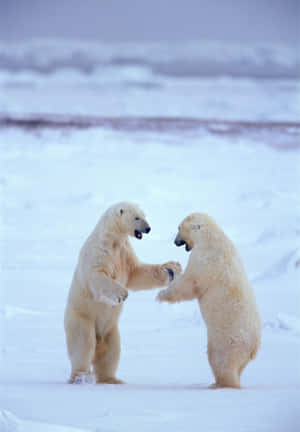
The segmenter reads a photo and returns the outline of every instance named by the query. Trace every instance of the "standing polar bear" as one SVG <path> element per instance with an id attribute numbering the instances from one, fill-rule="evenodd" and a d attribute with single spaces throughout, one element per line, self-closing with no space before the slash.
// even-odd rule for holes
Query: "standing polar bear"
<path id="1" fill-rule="evenodd" d="M 81 249 L 77 266 L 74 273 L 65 312 L 65 329 L 68 352 L 72 368 L 70 383 L 79 383 L 90 379 L 90 367 L 92 363 L 97 383 L 123 383 L 114 376 L 120 359 L 120 339 L 118 327 L 118 320 L 122 309 L 122 305 L 128 294 L 127 289 L 137 290 L 148 289 L 159 286 L 166 286 L 173 275 L 181 272 L 180 264 L 172 261 L 161 265 L 142 264 L 136 256 L 129 242 L 128 236 L 134 236 L 141 240 L 143 233 L 150 233 L 150 227 L 145 219 L 144 213 L 134 204 L 123 202 L 111 207 L 106 211 Z"/>
<path id="2" fill-rule="evenodd" d="M 184 219 L 180 225 L 178 234 L 175 240 L 177 246 L 185 245 L 187 251 L 192 250 L 187 266 L 183 274 L 170 283 L 169 287 L 158 294 L 158 300 L 172 303 L 187 300 L 198 299 L 203 317 L 207 327 L 208 345 L 208 359 L 216 380 L 215 387 L 227 387 L 240 388 L 240 375 L 250 360 L 255 358 L 260 345 L 261 335 L 261 322 L 256 303 L 255 297 L 239 255 L 234 245 L 226 236 L 213 219 L 207 215 L 199 213 L 194 213 Z"/>

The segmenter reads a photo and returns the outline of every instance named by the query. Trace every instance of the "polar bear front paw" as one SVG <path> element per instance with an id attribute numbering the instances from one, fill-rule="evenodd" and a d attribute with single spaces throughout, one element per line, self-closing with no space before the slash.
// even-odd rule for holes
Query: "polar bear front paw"
<path id="1" fill-rule="evenodd" d="M 172 281 L 174 278 L 174 271 L 172 269 L 168 268 L 166 268 L 166 269 L 168 273 L 169 281 Z"/>
<path id="2" fill-rule="evenodd" d="M 124 302 L 128 296 L 128 292 L 124 287 L 117 292 L 113 292 L 108 294 L 106 292 L 104 295 L 104 293 L 99 296 L 99 301 L 111 306 L 117 306 Z"/>
<path id="3" fill-rule="evenodd" d="M 171 293 L 170 289 L 164 289 L 159 292 L 156 298 L 157 301 L 159 302 L 163 302 L 165 301 L 170 302 L 171 300 Z"/>
<path id="4" fill-rule="evenodd" d="M 178 275 L 182 272 L 182 268 L 179 262 L 170 261 L 162 265 L 163 269 L 167 272 L 169 281 L 171 281 Z"/>
<path id="5" fill-rule="evenodd" d="M 124 292 L 122 292 L 112 296 L 111 299 L 113 303 L 113 305 L 118 305 L 124 302 L 128 296 L 128 291 L 124 289 Z"/>

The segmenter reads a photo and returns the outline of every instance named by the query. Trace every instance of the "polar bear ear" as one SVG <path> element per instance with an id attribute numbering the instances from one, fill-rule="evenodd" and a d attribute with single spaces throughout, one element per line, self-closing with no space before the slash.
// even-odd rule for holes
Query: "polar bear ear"
<path id="1" fill-rule="evenodd" d="M 120 211 L 120 215 L 121 215 L 125 212 L 124 211 L 121 207 Z"/>
<path id="2" fill-rule="evenodd" d="M 201 227 L 200 224 L 196 224 L 192 225 L 192 230 L 196 230 L 194 231 L 200 230 Z"/>

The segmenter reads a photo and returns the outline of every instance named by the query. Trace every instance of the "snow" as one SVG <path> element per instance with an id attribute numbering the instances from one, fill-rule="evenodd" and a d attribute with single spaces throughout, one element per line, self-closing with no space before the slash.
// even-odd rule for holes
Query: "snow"
<path id="1" fill-rule="evenodd" d="M 206 431 L 278 431 L 297 432 L 300 427 L 298 403 L 300 394 L 299 293 L 299 195 L 296 188 L 299 183 L 300 151 L 279 151 L 251 140 L 206 134 L 148 131 L 132 132 L 94 128 L 84 131 L 42 131 L 38 133 L 13 129 L 3 129 L 0 136 L 1 142 L 2 239 L 4 300 L 0 316 L 3 332 L 0 407 L 18 417 L 19 431 L 65 431 L 67 426 L 92 431 L 142 430 L 147 431 L 173 431 L 202 429 Z M 185 265 L 188 257 L 185 251 L 174 246 L 173 242 L 178 224 L 185 215 L 196 210 L 211 213 L 239 248 L 255 290 L 264 325 L 262 346 L 258 356 L 246 369 L 242 378 L 243 390 L 211 390 L 207 388 L 214 380 L 207 361 L 205 328 L 196 302 L 168 305 L 155 303 L 156 290 L 150 292 L 130 293 L 121 316 L 122 353 L 118 376 L 128 383 L 123 386 L 93 385 L 68 385 L 69 365 L 66 353 L 63 328 L 63 313 L 72 274 L 80 247 L 102 213 L 110 204 L 124 199 L 135 201 L 145 210 L 152 228 L 151 235 L 132 242 L 139 256 L 147 262 L 162 262 L 173 258 Z M 52 424 L 60 425 L 61 429 L 49 429 Z"/>
<path id="2" fill-rule="evenodd" d="M 93 75 L 83 75 L 76 72 L 77 80 L 72 71 L 63 71 L 49 76 L 47 80 L 42 76 L 28 72 L 24 77 L 23 72 L 12 76 L 5 74 L 0 79 L 0 113 L 49 113 L 112 116 L 163 116 L 180 117 L 221 118 L 229 120 L 290 121 L 298 121 L 300 117 L 300 108 L 299 99 L 300 89 L 299 80 L 294 79 L 262 80 L 255 80 L 251 78 L 241 78 L 219 77 L 214 79 L 206 77 L 202 78 L 187 79 L 174 77 L 160 77 L 140 82 L 132 80 L 121 82 L 121 78 L 113 79 L 112 72 L 95 71 Z"/>
<path id="3" fill-rule="evenodd" d="M 44 423 L 20 420 L 9 412 L 4 410 L 0 412 L 0 428 L 1 432 L 62 432 L 84 432 L 84 430 L 76 428 L 70 427 L 64 427 L 60 425 L 52 425 Z"/>
<path id="4" fill-rule="evenodd" d="M 146 55 L 141 47 L 94 48 L 78 47 L 83 62 L 93 62 L 92 70 L 85 74 L 78 65 L 68 63 L 69 48 L 51 44 L 42 53 L 33 42 L 14 50 L 1 46 L 0 93 L 0 115 L 25 116 L 32 114 L 105 116 L 116 120 L 117 127 L 94 127 L 86 129 L 0 128 L 0 250 L 1 254 L 0 329 L 0 432 L 41 432 L 106 432 L 135 430 L 164 432 L 203 430 L 207 432 L 298 432 L 300 428 L 299 400 L 300 394 L 300 193 L 299 123 L 278 131 L 273 125 L 254 129 L 262 121 L 299 121 L 299 82 L 295 75 L 297 62 L 291 53 L 271 49 L 247 51 L 246 57 L 251 75 L 210 77 L 206 75 L 180 74 L 176 68 L 184 56 L 207 66 L 216 52 L 203 48 L 196 60 L 198 48 L 147 47 Z M 173 245 L 178 223 L 189 213 L 200 210 L 212 215 L 238 247 L 256 295 L 263 323 L 262 345 L 257 358 L 247 367 L 242 377 L 243 390 L 209 390 L 213 377 L 206 356 L 206 330 L 196 301 L 170 305 L 155 302 L 157 290 L 129 294 L 120 321 L 122 352 L 117 376 L 126 381 L 126 385 L 67 384 L 70 368 L 66 351 L 63 326 L 64 307 L 80 247 L 108 206 L 123 199 L 135 202 L 145 211 L 152 229 L 141 241 L 132 238 L 132 243 L 139 257 L 146 262 L 177 260 L 185 267 L 189 254 Z M 223 69 L 234 68 L 241 57 L 237 49 L 219 52 Z M 217 120 L 211 127 L 172 127 L 190 117 Z M 223 120 L 254 121 L 253 129 L 237 133 Z M 113 63 L 120 53 L 135 53 L 137 63 Z M 277 64 L 273 79 L 257 79 L 255 73 Z M 130 128 L 116 118 L 133 115 Z M 173 117 L 173 126 L 167 122 L 161 128 L 160 117 Z M 168 54 L 170 62 L 166 71 L 158 72 Z M 141 119 L 141 115 L 156 117 L 157 121 Z M 47 74 L 39 73 L 42 68 L 50 68 Z M 106 62 L 104 70 L 100 68 L 102 60 Z"/>
<path id="5" fill-rule="evenodd" d="M 297 46 L 261 43 L 248 44 L 214 42 L 152 43 L 122 43 L 104 44 L 84 41 L 27 40 L 19 43 L 0 42 L 0 113 L 49 113 L 112 116 L 158 116 L 214 118 L 258 121 L 274 120 L 298 121 L 300 117 L 299 51 Z"/>

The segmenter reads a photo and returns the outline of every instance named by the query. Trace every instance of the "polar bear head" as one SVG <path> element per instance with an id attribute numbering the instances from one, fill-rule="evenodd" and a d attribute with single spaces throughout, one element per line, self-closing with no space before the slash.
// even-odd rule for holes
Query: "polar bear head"
<path id="1" fill-rule="evenodd" d="M 196 244 L 200 244 L 203 240 L 210 237 L 206 234 L 218 231 L 219 229 L 215 221 L 211 217 L 206 214 L 202 213 L 193 213 L 185 218 L 180 224 L 178 229 L 178 233 L 176 237 L 174 242 L 176 246 L 181 246 L 185 245 L 186 251 L 190 251 Z"/>
<path id="2" fill-rule="evenodd" d="M 147 221 L 146 221 L 144 212 L 135 204 L 127 202 L 121 202 L 109 208 L 107 212 L 105 217 L 106 221 L 113 224 L 111 228 L 118 234 L 129 235 L 137 238 L 138 239 L 142 239 L 144 233 L 149 233 L 151 229 Z"/>

